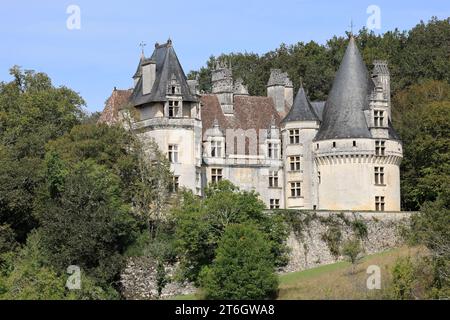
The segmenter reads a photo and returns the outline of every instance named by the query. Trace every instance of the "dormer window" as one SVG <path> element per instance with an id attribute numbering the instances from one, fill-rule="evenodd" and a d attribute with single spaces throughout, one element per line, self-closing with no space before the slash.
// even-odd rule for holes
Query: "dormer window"
<path id="1" fill-rule="evenodd" d="M 219 141 L 211 141 L 211 157 L 215 157 L 220 158 L 222 155 L 222 143 Z"/>
<path id="2" fill-rule="evenodd" d="M 374 126 L 377 127 L 383 127 L 384 125 L 384 111 L 378 110 L 374 110 Z"/>
<path id="3" fill-rule="evenodd" d="M 179 101 L 175 101 L 171 100 L 167 103 L 169 104 L 168 110 L 169 114 L 168 113 L 169 118 L 176 117 L 178 116 L 179 110 Z"/>
<path id="4" fill-rule="evenodd" d="M 268 158 L 271 159 L 278 159 L 279 157 L 279 151 L 278 144 L 276 143 L 268 143 Z"/>
<path id="5" fill-rule="evenodd" d="M 171 86 L 171 94 L 175 94 L 176 92 L 176 87 L 175 86 Z"/>

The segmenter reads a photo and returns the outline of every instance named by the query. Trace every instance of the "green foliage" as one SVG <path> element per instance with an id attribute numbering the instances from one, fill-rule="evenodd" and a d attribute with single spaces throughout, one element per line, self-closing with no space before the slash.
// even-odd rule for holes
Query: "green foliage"
<path id="1" fill-rule="evenodd" d="M 57 274 L 53 269 L 45 265 L 44 258 L 42 254 L 39 234 L 34 233 L 28 238 L 27 245 L 16 255 L 12 256 L 8 263 L 9 265 L 2 264 L 2 272 L 0 275 L 0 299 L 27 300 L 56 300 L 65 299 L 67 294 L 65 287 L 65 279 Z"/>
<path id="2" fill-rule="evenodd" d="M 409 257 L 399 259 L 395 265 L 392 271 L 392 281 L 390 289 L 390 294 L 392 299 L 399 300 L 408 300 L 414 298 L 413 293 L 414 288 L 415 284 L 415 272 L 414 265 Z"/>
<path id="3" fill-rule="evenodd" d="M 203 269 L 200 277 L 203 290 L 207 299 L 258 299 L 273 298 L 275 294 L 278 284 L 277 278 L 274 272 L 274 259 L 271 249 L 270 243 L 261 231 L 252 225 L 234 225 L 232 224 L 227 226 L 216 250 L 216 256 L 212 264 Z"/>
<path id="4" fill-rule="evenodd" d="M 253 224 L 267 236 L 277 267 L 287 263 L 285 242 L 287 238 L 287 229 L 281 216 L 272 215 L 264 212 L 265 206 L 255 193 L 240 190 L 229 182 L 224 180 L 207 188 L 204 199 L 199 199 L 189 192 L 185 192 L 181 209 L 175 210 L 176 228 L 176 237 L 177 245 L 182 261 L 182 268 L 184 272 L 184 276 L 191 280 L 196 280 L 202 267 L 211 263 L 215 255 L 215 251 L 226 227 L 231 224 Z"/>
<path id="5" fill-rule="evenodd" d="M 16 248 L 17 244 L 15 237 L 14 231 L 12 229 L 9 225 L 1 225 L 0 223 L 0 254 L 7 252 L 12 251 Z"/>
<path id="6" fill-rule="evenodd" d="M 367 238 L 368 234 L 368 231 L 367 226 L 364 221 L 356 218 L 350 222 L 352 229 L 356 236 L 361 240 Z"/>
<path id="7" fill-rule="evenodd" d="M 65 87 L 54 87 L 46 74 L 32 71 L 23 71 L 16 66 L 9 70 L 14 79 L 10 82 L 0 82 L 0 182 L 0 224 L 6 223 L 10 225 L 19 241 L 24 242 L 29 231 L 37 225 L 32 216 L 32 208 L 36 190 L 43 180 L 42 173 L 45 144 L 49 141 L 63 135 L 79 122 L 82 116 L 81 108 L 85 103 L 78 94 Z"/>
<path id="8" fill-rule="evenodd" d="M 427 201 L 433 201 L 442 193 L 447 191 L 450 187 L 450 83 L 430 80 L 413 86 L 397 94 L 394 98 L 393 120 L 403 140 L 404 156 L 401 166 L 402 175 L 401 179 L 402 205 L 405 210 L 418 210 L 421 204 Z"/>
<path id="9" fill-rule="evenodd" d="M 192 71 L 188 74 L 191 79 L 198 77 L 200 91 L 211 92 L 211 72 L 214 68 L 217 61 L 223 61 L 231 64 L 235 79 L 241 77 L 252 95 L 265 95 L 271 68 L 280 68 L 288 74 L 293 83 L 296 93 L 302 80 L 311 100 L 326 100 L 335 73 L 345 52 L 348 37 L 333 37 L 327 41 L 326 45 L 321 45 L 313 41 L 307 43 L 301 42 L 291 45 L 281 44 L 278 48 L 263 55 L 252 53 L 239 53 L 223 54 L 217 57 L 211 56 L 204 67 L 197 71 Z M 433 18 L 427 23 L 420 23 L 408 32 L 401 32 L 397 29 L 378 35 L 363 28 L 356 35 L 356 40 L 360 48 L 365 63 L 370 67 L 374 59 L 383 59 L 388 61 L 392 79 L 393 93 L 423 79 L 450 80 L 449 54 L 448 50 L 450 35 L 449 19 L 440 20 Z"/>
<path id="10" fill-rule="evenodd" d="M 434 271 L 433 282 L 433 287 L 437 290 L 450 291 L 450 211 L 449 207 L 450 201 L 450 197 L 448 192 L 440 196 L 435 202 L 427 202 L 421 208 L 421 212 L 413 216 L 411 220 L 411 225 L 410 236 L 414 243 L 422 244 L 428 248 L 431 254 L 432 263 Z"/>
<path id="11" fill-rule="evenodd" d="M 342 244 L 342 255 L 348 259 L 348 261 L 352 263 L 352 273 L 354 273 L 355 268 L 356 264 L 360 262 L 362 258 L 363 249 L 361 245 L 361 241 L 357 238 L 355 237 L 354 239 L 350 239 L 346 241 Z"/>
<path id="12" fill-rule="evenodd" d="M 64 270 L 70 265 L 77 265 L 100 281 L 107 282 L 112 280 L 121 269 L 123 261 L 121 254 L 132 240 L 136 231 L 136 221 L 130 213 L 130 208 L 124 204 L 120 197 L 119 178 L 103 166 L 96 164 L 91 160 L 79 162 L 65 178 L 63 190 L 57 199 L 45 198 L 41 199 L 38 215 L 43 247 L 51 265 L 58 270 Z"/>

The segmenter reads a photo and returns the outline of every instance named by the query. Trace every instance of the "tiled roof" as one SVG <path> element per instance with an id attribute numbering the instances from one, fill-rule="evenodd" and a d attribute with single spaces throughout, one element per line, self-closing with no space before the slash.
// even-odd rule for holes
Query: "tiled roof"
<path id="1" fill-rule="evenodd" d="M 208 129 L 213 127 L 213 124 L 216 119 L 221 129 L 225 132 L 226 129 L 241 129 L 246 130 L 251 129 L 255 129 L 258 135 L 260 129 L 269 130 L 273 120 L 278 127 L 281 121 L 281 120 L 279 115 L 275 108 L 272 98 L 268 97 L 250 96 L 234 96 L 234 114 L 225 116 L 222 111 L 217 96 L 212 94 L 206 94 L 201 96 L 202 112 L 202 119 L 203 133 Z"/>
<path id="2" fill-rule="evenodd" d="M 110 125 L 116 123 L 118 119 L 118 112 L 120 108 L 125 106 L 128 103 L 132 93 L 132 89 L 124 90 L 120 90 L 114 89 L 110 97 L 106 101 L 104 109 L 99 118 L 98 123 L 105 123 Z"/>

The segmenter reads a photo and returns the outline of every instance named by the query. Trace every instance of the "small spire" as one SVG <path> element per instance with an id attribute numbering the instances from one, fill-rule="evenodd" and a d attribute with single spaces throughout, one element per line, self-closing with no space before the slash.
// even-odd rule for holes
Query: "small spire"
<path id="1" fill-rule="evenodd" d="M 300 88 L 303 88 L 303 77 L 300 77 Z"/>
<path id="2" fill-rule="evenodd" d="M 349 27 L 350 27 L 349 38 L 353 38 L 353 26 L 354 28 L 353 20 L 351 19 Z"/>
<path id="3" fill-rule="evenodd" d="M 145 57 L 144 52 L 144 48 L 146 45 L 146 43 L 142 41 L 141 42 L 139 45 L 141 48 L 141 59 L 144 59 Z"/>
<path id="4" fill-rule="evenodd" d="M 172 41 L 170 37 L 170 35 L 167 41 L 167 45 L 171 46 L 172 45 Z"/>

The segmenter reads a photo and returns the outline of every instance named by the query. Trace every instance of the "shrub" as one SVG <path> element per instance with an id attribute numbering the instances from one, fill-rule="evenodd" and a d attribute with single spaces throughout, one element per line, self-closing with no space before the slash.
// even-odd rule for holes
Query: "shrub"
<path id="1" fill-rule="evenodd" d="M 265 236 L 253 226 L 249 225 L 231 225 L 226 228 L 218 247 L 216 251 L 216 257 L 211 266 L 204 268 L 200 276 L 205 295 L 207 299 L 261 299 L 273 297 L 276 291 L 278 285 L 278 281 L 274 271 L 274 258 L 271 252 L 271 248 Z"/>

